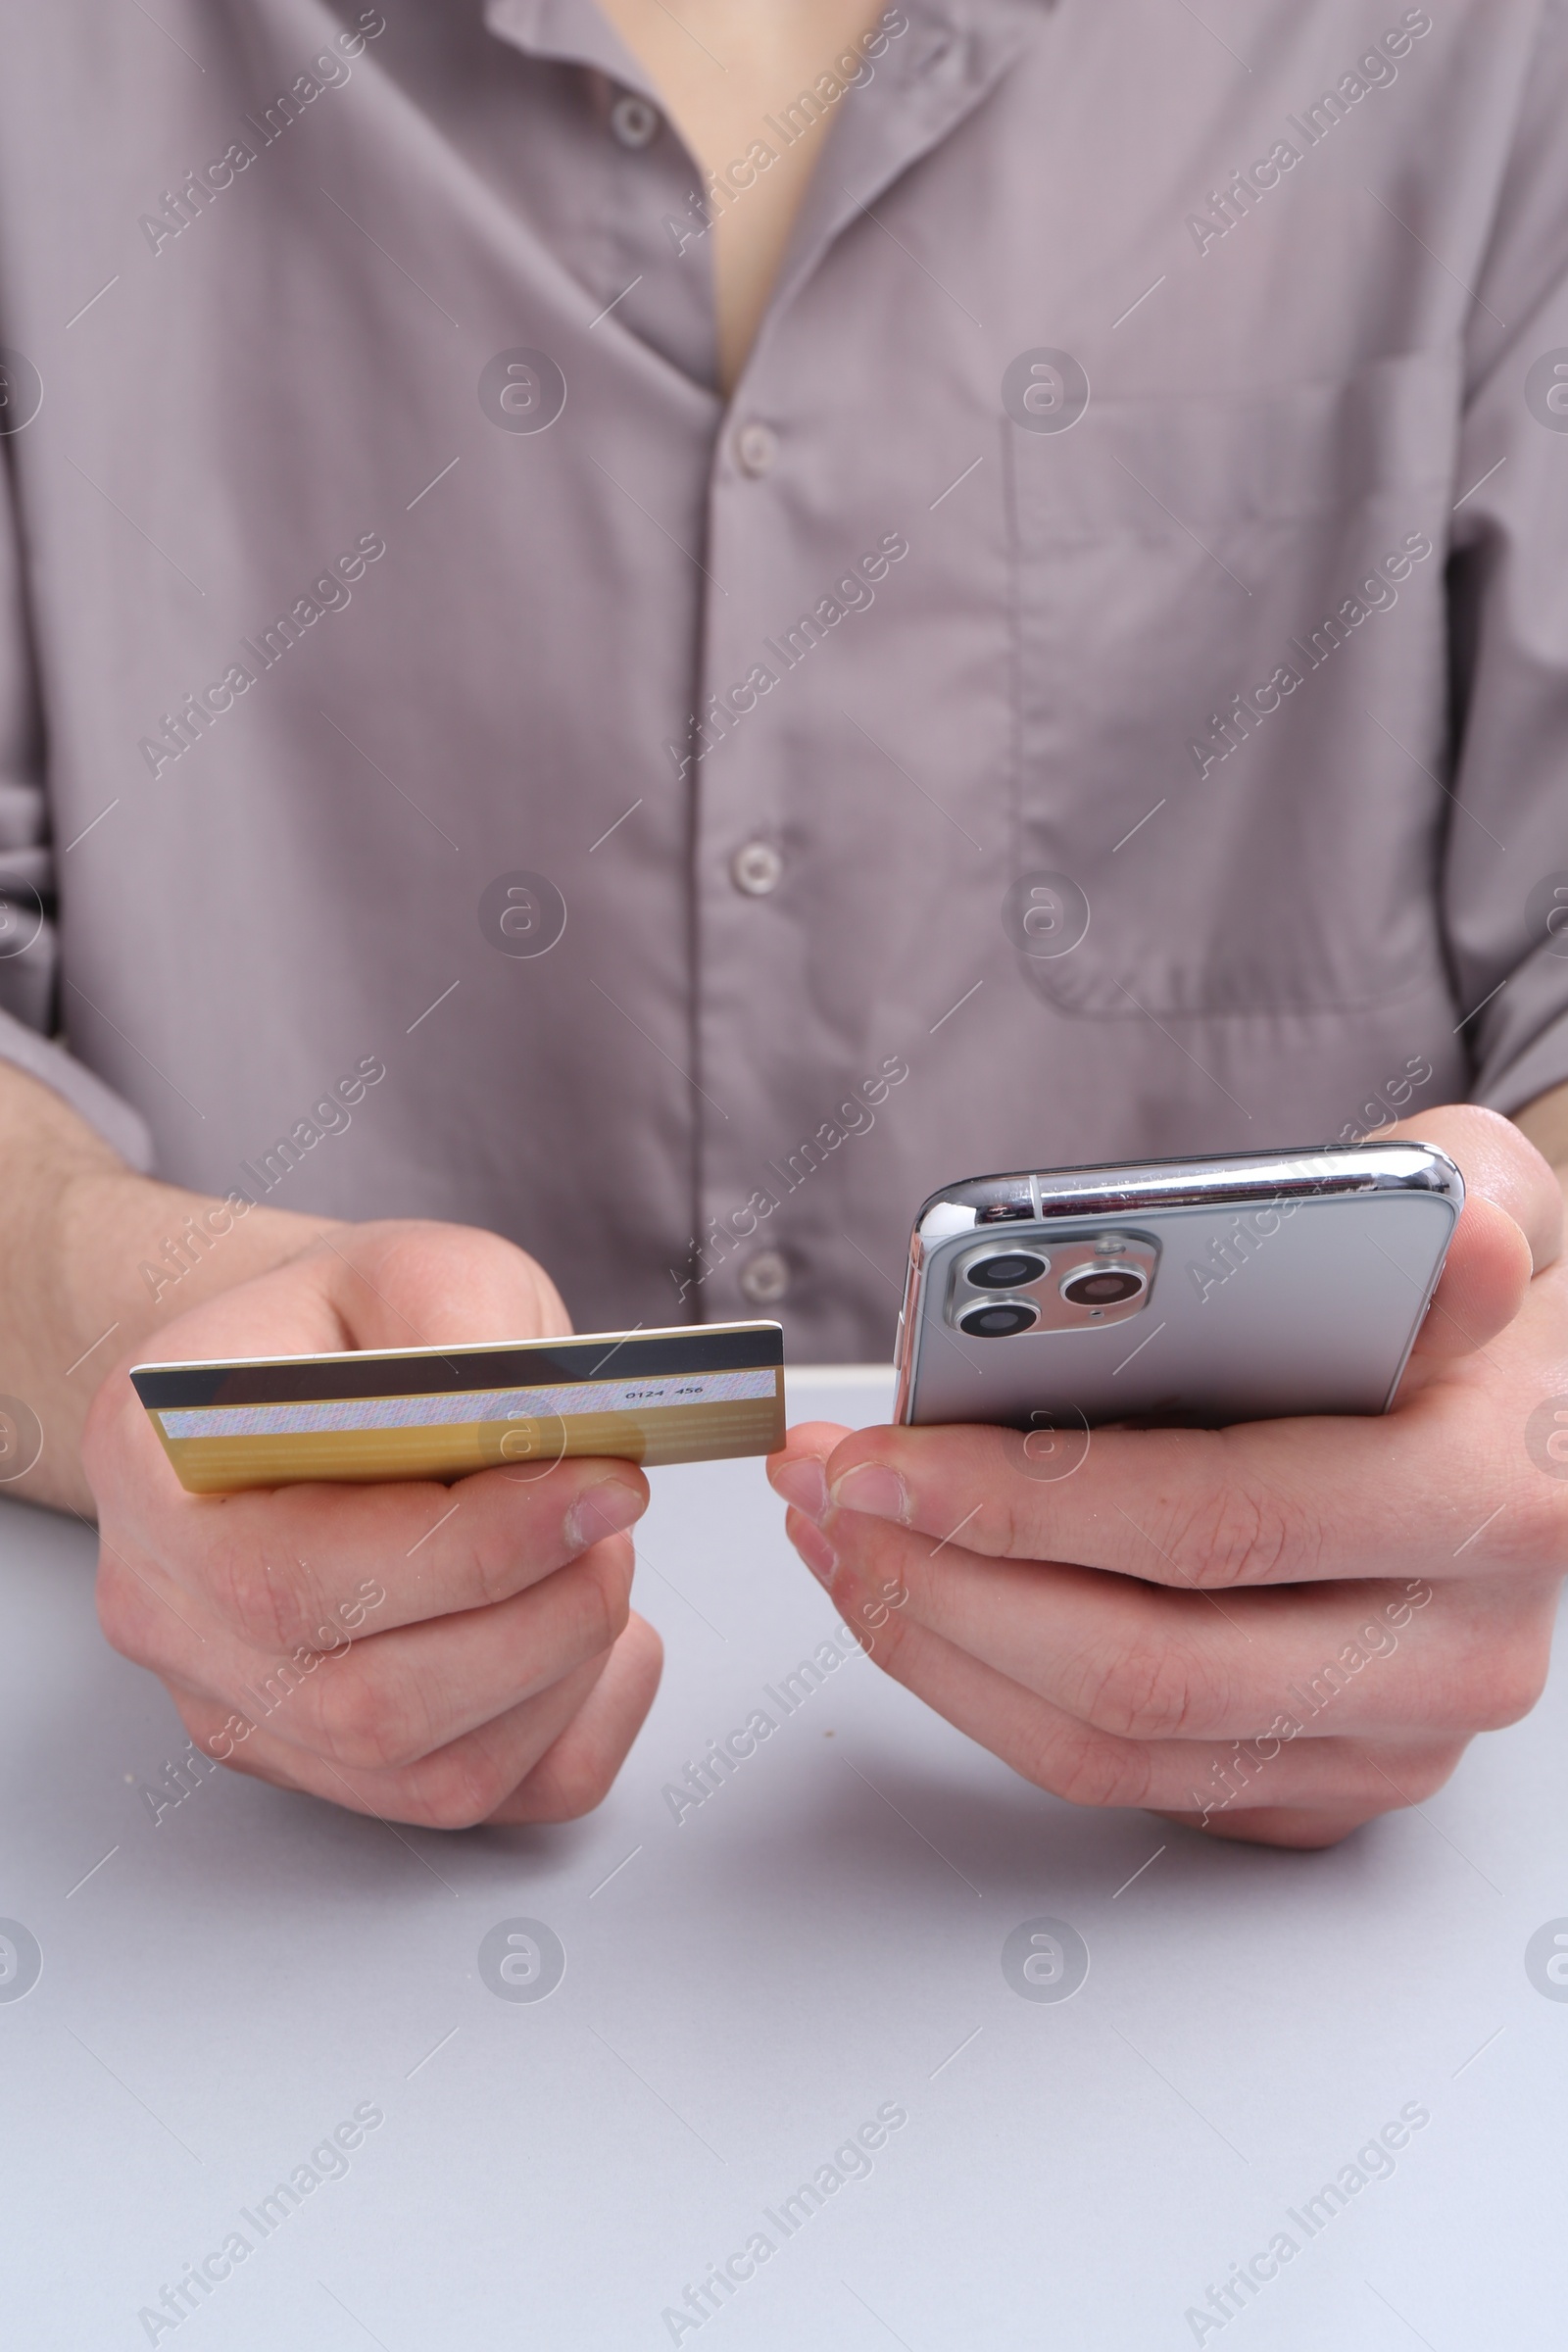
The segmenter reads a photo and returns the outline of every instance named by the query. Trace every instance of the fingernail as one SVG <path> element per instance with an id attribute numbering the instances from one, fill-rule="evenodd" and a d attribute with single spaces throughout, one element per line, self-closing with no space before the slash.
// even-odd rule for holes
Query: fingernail
<path id="1" fill-rule="evenodd" d="M 631 1526 L 642 1513 L 645 1501 L 638 1492 L 619 1480 L 606 1480 L 594 1486 L 571 1506 L 564 1523 L 566 1540 L 576 1552 Z"/>
<path id="2" fill-rule="evenodd" d="M 819 1524 L 828 1507 L 828 1494 L 824 1471 L 819 1458 L 808 1456 L 789 1460 L 773 1473 L 772 1482 L 775 1492 L 813 1522 Z"/>
<path id="3" fill-rule="evenodd" d="M 908 1493 L 900 1475 L 885 1464 L 868 1462 L 852 1467 L 836 1481 L 831 1491 L 831 1498 L 836 1505 L 877 1518 L 907 1523 L 910 1505 Z"/>
<path id="4" fill-rule="evenodd" d="M 813 1575 L 825 1586 L 830 1583 L 838 1564 L 837 1554 L 817 1527 L 808 1519 L 803 1518 L 791 1532 L 793 1541 L 803 1559 Z"/>

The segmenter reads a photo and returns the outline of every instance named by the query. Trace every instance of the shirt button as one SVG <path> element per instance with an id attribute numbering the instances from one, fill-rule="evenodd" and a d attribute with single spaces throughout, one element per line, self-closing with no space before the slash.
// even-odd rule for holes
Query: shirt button
<path id="1" fill-rule="evenodd" d="M 648 100 L 636 94 L 624 93 L 615 100 L 610 111 L 611 129 L 617 142 L 627 149 L 642 149 L 651 143 L 661 128 L 661 115 Z"/>
<path id="2" fill-rule="evenodd" d="M 783 1254 L 776 1250 L 768 1249 L 757 1252 L 747 1261 L 739 1276 L 739 1287 L 748 1300 L 757 1306 L 769 1306 L 782 1301 L 789 1288 L 789 1268 Z"/>
<path id="3" fill-rule="evenodd" d="M 779 438 L 773 428 L 761 420 L 753 420 L 741 425 L 735 437 L 735 454 L 742 470 L 752 478 L 759 478 L 770 471 L 779 454 Z"/>
<path id="4" fill-rule="evenodd" d="M 774 844 L 761 840 L 755 840 L 744 845 L 734 853 L 731 861 L 731 873 L 735 886 L 746 895 L 760 897 L 771 894 L 783 877 L 784 859 Z"/>

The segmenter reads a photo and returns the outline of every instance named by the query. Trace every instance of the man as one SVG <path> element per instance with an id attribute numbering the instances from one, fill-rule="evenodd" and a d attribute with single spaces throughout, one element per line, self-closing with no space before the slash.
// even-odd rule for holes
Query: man
<path id="1" fill-rule="evenodd" d="M 1565 1521 L 1554 1457 L 1524 1441 L 1564 1379 L 1559 1189 L 1526 1136 L 1568 1160 L 1568 962 L 1561 955 L 1565 410 L 1563 11 L 1548 0 L 1398 7 L 935 0 L 740 9 L 726 0 L 398 0 L 339 18 L 311 0 L 170 0 L 157 15 L 10 9 L 0 205 L 10 612 L 0 635 L 9 882 L 4 1361 L 19 1492 L 98 1516 L 109 1638 L 164 1676 L 194 1738 L 242 1770 L 402 1820 L 559 1819 L 602 1795 L 653 1696 L 658 1642 L 626 1609 L 641 1475 L 599 1462 L 546 1480 L 195 1500 L 176 1492 L 123 1376 L 131 1359 L 519 1336 L 778 1308 L 798 1360 L 883 1352 L 911 1211 L 938 1183 L 980 1169 L 1331 1140 L 1406 1119 L 1461 1160 L 1472 1195 L 1417 1367 L 1391 1421 L 1102 1436 L 1077 1478 L 1044 1483 L 999 1433 L 799 1434 L 776 1471 L 799 1544 L 897 1675 L 1041 1783 L 1086 1801 L 1147 1802 L 1229 1833 L 1311 1844 L 1438 1786 L 1471 1732 L 1528 1707 L 1544 1675 Z M 1376 1623 L 1397 1639 L 1319 1718 L 1287 1731 L 1289 1688 Z M 265 1716 L 248 1695 L 292 1657 L 298 1685 Z"/>

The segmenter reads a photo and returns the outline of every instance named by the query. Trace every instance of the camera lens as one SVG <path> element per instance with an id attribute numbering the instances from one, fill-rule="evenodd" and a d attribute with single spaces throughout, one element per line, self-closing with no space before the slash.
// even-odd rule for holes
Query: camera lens
<path id="1" fill-rule="evenodd" d="M 964 1276 L 971 1286 L 991 1290 L 1011 1290 L 1040 1279 L 1048 1270 L 1048 1261 L 1038 1254 L 1021 1250 L 987 1256 L 967 1266 Z"/>
<path id="2" fill-rule="evenodd" d="M 1013 1337 L 1032 1328 L 1039 1319 L 1038 1310 L 1031 1302 L 1023 1300 L 1000 1300 L 994 1303 L 971 1307 L 959 1317 L 959 1327 L 968 1337 Z"/>
<path id="3" fill-rule="evenodd" d="M 1147 1289 L 1147 1276 L 1136 1268 L 1088 1266 L 1078 1269 L 1063 1281 L 1060 1294 L 1069 1304 L 1087 1307 L 1102 1307 L 1122 1303 L 1141 1295 Z"/>

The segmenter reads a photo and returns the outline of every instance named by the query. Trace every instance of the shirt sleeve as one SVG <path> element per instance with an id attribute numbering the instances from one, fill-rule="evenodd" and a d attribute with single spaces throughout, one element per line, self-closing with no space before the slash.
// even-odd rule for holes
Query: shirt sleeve
<path id="1" fill-rule="evenodd" d="M 1568 144 L 1560 133 L 1568 103 L 1568 12 L 1559 0 L 1544 0 L 1536 53 L 1522 81 L 1517 131 L 1475 286 L 1468 338 L 1466 406 L 1459 440 L 1448 572 L 1452 770 L 1440 890 L 1458 1011 L 1472 1057 L 1471 1099 L 1511 1113 L 1568 1078 Z"/>
<path id="2" fill-rule="evenodd" d="M 17 1065 L 54 1090 L 130 1164 L 146 1172 L 154 1159 L 149 1129 L 138 1111 L 74 1055 L 58 1030 L 60 995 L 56 858 L 51 841 L 46 781 L 46 742 L 28 620 L 24 545 L 17 518 L 11 450 L 0 438 L 0 1059 Z"/>

